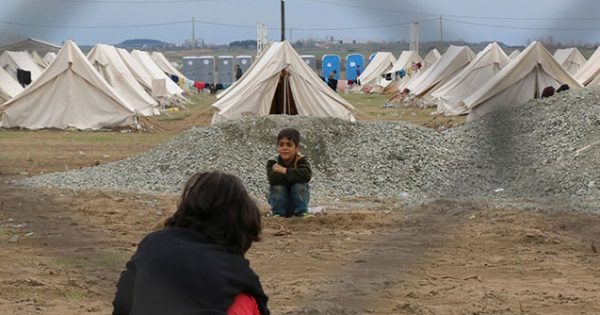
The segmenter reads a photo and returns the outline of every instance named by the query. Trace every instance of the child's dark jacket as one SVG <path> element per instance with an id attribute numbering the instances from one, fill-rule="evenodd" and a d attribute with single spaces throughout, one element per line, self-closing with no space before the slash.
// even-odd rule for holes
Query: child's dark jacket
<path id="1" fill-rule="evenodd" d="M 224 247 L 215 243 L 200 233 L 189 229 L 167 228 L 149 234 L 140 243 L 137 251 L 128 263 L 118 282 L 113 314 L 168 315 L 199 314 L 227 314 L 227 309 L 233 304 L 235 296 L 243 292 L 255 297 L 262 315 L 268 315 L 267 302 L 268 298 L 263 291 L 258 277 L 251 269 L 248 262 L 241 254 L 231 253 Z"/>
<path id="2" fill-rule="evenodd" d="M 304 183 L 310 181 L 312 174 L 310 165 L 306 157 L 298 153 L 292 162 L 288 165 L 283 161 L 279 155 L 276 156 L 268 160 L 266 167 L 268 180 L 271 185 L 284 185 L 289 186 L 296 183 Z M 277 163 L 287 168 L 286 174 L 277 173 L 273 171 L 272 166 Z"/>

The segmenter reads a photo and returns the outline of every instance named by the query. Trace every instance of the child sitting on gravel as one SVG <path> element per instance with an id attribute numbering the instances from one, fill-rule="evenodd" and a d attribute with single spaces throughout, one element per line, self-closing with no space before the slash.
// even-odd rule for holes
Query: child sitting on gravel
<path id="1" fill-rule="evenodd" d="M 277 140 L 277 151 L 278 155 L 268 160 L 266 167 L 268 180 L 270 184 L 268 200 L 271 207 L 272 217 L 289 217 L 293 216 L 304 217 L 309 217 L 313 216 L 308 212 L 308 206 L 310 197 L 309 188 L 309 182 L 312 174 L 309 162 L 306 157 L 300 154 L 300 133 L 296 130 L 291 128 L 287 128 L 282 130 L 278 133 Z"/>
<path id="2" fill-rule="evenodd" d="M 261 216 L 258 208 L 237 176 L 215 171 L 195 174 L 186 183 L 176 211 L 165 223 L 164 228 L 149 234 L 139 243 L 137 251 L 126 265 L 126 270 L 121 273 L 114 302 L 113 315 L 124 314 L 193 314 L 268 315 L 267 299 L 258 277 L 253 271 L 244 255 L 255 241 L 259 241 L 261 229 Z"/>

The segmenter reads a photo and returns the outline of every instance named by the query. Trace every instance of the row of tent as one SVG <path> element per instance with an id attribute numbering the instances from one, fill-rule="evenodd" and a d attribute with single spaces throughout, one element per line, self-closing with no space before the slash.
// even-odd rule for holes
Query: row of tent
<path id="1" fill-rule="evenodd" d="M 30 129 L 55 128 L 98 129 L 102 128 L 139 127 L 139 117 L 159 114 L 160 105 L 185 102 L 183 86 L 189 86 L 188 80 L 159 52 L 150 53 L 137 50 L 130 52 L 110 45 L 96 44 L 86 57 L 73 41 L 67 40 L 59 52 L 45 65 L 33 61 L 36 57 L 26 52 L 13 52 L 5 51 L 0 57 L 0 95 L 7 95 L 5 102 L 0 105 L 0 127 L 11 128 L 16 127 Z M 31 75 L 31 84 L 23 88 L 15 81 L 16 68 L 28 71 Z M 175 84 L 174 76 L 182 85 Z"/>
<path id="2" fill-rule="evenodd" d="M 492 43 L 476 54 L 467 46 L 450 46 L 438 60 L 432 63 L 422 60 L 416 52 L 404 51 L 397 60 L 389 53 L 379 53 L 366 69 L 360 79 L 366 87 L 362 87 L 363 91 L 390 93 L 395 93 L 391 100 L 419 101 L 426 106 L 437 106 L 436 113 L 447 115 L 459 115 L 468 114 L 467 119 L 471 120 L 500 107 L 524 103 L 530 99 L 541 97 L 544 88 L 551 86 L 556 89 L 562 85 L 567 85 L 572 89 L 578 89 L 586 85 L 600 83 L 600 47 L 588 61 L 576 48 L 557 50 L 554 55 L 550 54 L 540 42 L 533 42 L 522 52 L 515 51 L 508 57 L 498 44 Z M 415 63 L 423 66 L 414 68 Z"/>

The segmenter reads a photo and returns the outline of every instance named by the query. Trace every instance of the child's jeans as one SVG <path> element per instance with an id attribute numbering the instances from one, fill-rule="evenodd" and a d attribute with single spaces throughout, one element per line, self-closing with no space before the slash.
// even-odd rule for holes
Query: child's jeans
<path id="1" fill-rule="evenodd" d="M 294 216 L 299 216 L 308 211 L 308 207 L 310 196 L 308 183 L 296 183 L 290 186 L 282 185 L 274 185 L 270 186 L 269 198 L 269 203 L 271 206 L 272 214 L 287 217 Z"/>

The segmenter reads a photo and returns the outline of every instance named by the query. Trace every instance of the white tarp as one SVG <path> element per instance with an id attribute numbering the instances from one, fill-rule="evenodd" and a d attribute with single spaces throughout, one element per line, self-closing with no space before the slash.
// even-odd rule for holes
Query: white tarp
<path id="1" fill-rule="evenodd" d="M 579 70 L 574 76 L 578 81 L 580 83 L 586 86 L 590 85 L 591 82 L 599 76 L 600 72 L 600 46 L 596 50 L 583 66 Z"/>
<path id="2" fill-rule="evenodd" d="M 369 63 L 368 65 L 361 74 L 358 79 L 361 85 L 365 86 L 377 84 L 380 80 L 382 74 L 389 72 L 393 65 L 396 60 L 392 53 L 388 52 L 377 52 L 373 59 Z"/>
<path id="3" fill-rule="evenodd" d="M 437 62 L 430 67 L 413 80 L 410 81 L 406 86 L 410 91 L 411 94 L 417 96 L 424 96 L 429 93 L 437 86 L 441 86 L 465 67 L 474 59 L 475 55 L 469 47 L 465 46 L 457 46 L 451 45 Z"/>
<path id="4" fill-rule="evenodd" d="M 437 62 L 441 57 L 442 56 L 436 48 L 433 48 L 423 59 L 425 63 L 424 67 L 425 66 L 427 67 L 431 66 Z"/>
<path id="5" fill-rule="evenodd" d="M 131 57 L 137 61 L 145 70 L 149 74 L 152 79 L 166 79 L 166 86 L 169 96 L 182 96 L 184 91 L 164 72 L 158 67 L 147 52 L 138 50 L 133 50 L 131 53 Z"/>
<path id="6" fill-rule="evenodd" d="M 23 87 L 16 81 L 0 66 L 0 104 L 3 103 L 19 94 L 19 93 L 23 91 Z"/>
<path id="7" fill-rule="evenodd" d="M 96 44 L 88 54 L 87 57 L 90 62 L 98 72 L 113 88 L 118 94 L 141 114 L 146 116 L 160 114 L 157 108 L 158 104 L 144 89 L 137 81 L 125 64 L 114 46 L 102 44 Z"/>
<path id="8" fill-rule="evenodd" d="M 497 43 L 491 43 L 483 50 L 478 53 L 473 61 L 466 67 L 445 84 L 434 91 L 431 95 L 434 98 L 437 105 L 437 113 L 448 115 L 457 115 L 466 114 L 467 110 L 460 103 L 484 83 L 490 79 L 498 72 L 510 62 L 508 57 Z"/>
<path id="9" fill-rule="evenodd" d="M 575 75 L 581 67 L 585 64 L 587 60 L 585 58 L 577 48 L 567 48 L 563 49 L 557 49 L 553 56 L 562 67 L 568 72 L 572 75 Z"/>
<path id="10" fill-rule="evenodd" d="M 0 66 L 4 68 L 16 81 L 17 79 L 17 69 L 27 70 L 31 72 L 31 78 L 32 82 L 36 80 L 41 75 L 42 69 L 34 62 L 29 54 L 25 51 L 13 52 L 15 51 L 4 51 L 0 56 Z"/>
<path id="11" fill-rule="evenodd" d="M 461 103 L 470 111 L 466 120 L 470 121 L 492 111 L 509 106 L 520 105 L 535 97 L 540 97 L 544 87 L 551 86 L 557 88 L 563 84 L 568 84 L 571 89 L 579 89 L 583 87 L 567 72 L 561 66 L 544 47 L 541 43 L 534 41 L 512 61 Z"/>
<path id="12" fill-rule="evenodd" d="M 120 127 L 137 127 L 137 116 L 134 111 L 95 70 L 74 42 L 67 40 L 55 59 L 39 78 L 18 95 L 0 106 L 2 113 L 0 126 L 9 128 L 20 127 L 29 129 L 60 128 L 94 129 Z"/>
<path id="13" fill-rule="evenodd" d="M 212 105 L 219 110 L 213 117 L 212 124 L 229 119 L 235 119 L 247 116 L 260 116 L 286 113 L 317 117 L 334 117 L 355 122 L 352 112 L 353 107 L 324 83 L 317 75 L 302 59 L 288 41 L 271 43 L 239 80 L 234 83 L 231 87 L 219 95 L 219 100 Z"/>
<path id="14" fill-rule="evenodd" d="M 172 65 L 164 55 L 160 52 L 155 51 L 150 54 L 151 58 L 160 69 L 164 72 L 170 75 L 175 75 L 179 77 L 179 78 L 183 78 L 187 81 L 191 81 L 188 79 Z"/>

